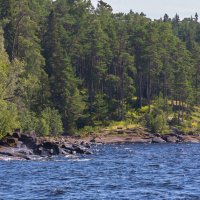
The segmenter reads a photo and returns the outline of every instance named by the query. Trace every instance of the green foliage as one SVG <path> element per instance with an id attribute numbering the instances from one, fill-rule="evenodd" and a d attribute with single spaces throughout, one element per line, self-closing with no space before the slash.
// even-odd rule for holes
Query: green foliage
<path id="1" fill-rule="evenodd" d="M 63 127 L 61 119 L 61 117 L 56 109 L 47 108 L 42 111 L 41 115 L 37 116 L 36 113 L 27 111 L 22 112 L 20 115 L 20 119 L 21 127 L 23 131 L 37 131 L 35 132 L 42 136 L 53 135 L 59 135 L 63 133 Z"/>
<path id="2" fill-rule="evenodd" d="M 132 123 L 136 123 L 135 124 L 139 123 L 141 117 L 140 113 L 139 113 L 135 110 L 129 110 L 126 114 L 126 121 L 128 121 Z"/>
<path id="3" fill-rule="evenodd" d="M 150 131 L 154 133 L 159 133 L 157 132 L 162 133 L 166 128 L 166 118 L 163 111 L 156 108 L 154 108 L 148 115 L 147 113 L 145 117 L 146 125 L 150 130 Z"/>
<path id="4" fill-rule="evenodd" d="M 106 122 L 104 121 L 108 120 L 108 106 L 105 99 L 105 96 L 101 95 L 102 94 L 97 94 L 95 97 L 95 99 L 91 108 L 92 110 L 92 115 L 93 121 L 97 121 Z"/>
<path id="5" fill-rule="evenodd" d="M 42 136 L 47 136 L 51 134 L 49 134 L 50 132 L 50 128 L 48 123 L 44 118 L 40 118 L 39 121 L 38 125 L 36 130 L 39 135 Z"/>
<path id="6" fill-rule="evenodd" d="M 20 122 L 22 130 L 22 131 L 26 132 L 27 131 L 35 131 L 37 128 L 39 121 L 39 120 L 35 113 L 34 112 L 24 111 L 20 113 Z"/>
<path id="7" fill-rule="evenodd" d="M 171 124 L 185 127 L 184 122 L 190 118 L 192 107 L 199 105 L 200 99 L 200 25 L 197 14 L 194 18 L 187 18 L 180 20 L 178 14 L 172 19 L 166 14 L 163 19 L 153 21 L 145 17 L 145 15 L 131 12 L 126 14 L 120 13 L 113 13 L 111 6 L 100 0 L 96 9 L 92 6 L 91 1 L 42 0 L 29 1 L 25 0 L 0 0 L 0 51 L 0 101 L 3 102 L 1 108 L 7 122 L 3 131 L 10 130 L 18 124 L 17 113 L 20 113 L 21 126 L 24 131 L 36 130 L 42 135 L 53 135 L 63 133 L 75 133 L 76 129 L 91 126 L 107 125 L 109 121 L 119 121 L 133 123 L 138 123 L 142 117 L 146 114 L 146 123 L 152 132 L 161 132 L 165 130 L 166 121 L 170 116 L 175 116 L 174 120 L 168 120 Z M 9 113 L 12 109 L 16 111 L 16 117 L 12 120 Z"/>
<path id="8" fill-rule="evenodd" d="M 0 139 L 1 139 L 8 133 L 12 133 L 14 130 L 15 129 L 20 127 L 20 124 L 18 118 L 18 113 L 17 109 L 15 105 L 11 103 L 8 103 L 2 100 L 0 100 Z"/>
<path id="9" fill-rule="evenodd" d="M 59 114 L 57 110 L 49 108 L 46 108 L 41 114 L 40 120 L 39 122 L 39 126 L 37 128 L 39 134 L 44 135 L 59 135 L 63 133 L 63 125 L 61 120 L 61 116 Z"/>
<path id="10" fill-rule="evenodd" d="M 141 113 L 148 113 L 149 107 L 147 106 L 143 106 L 140 110 Z"/>
<path id="11" fill-rule="evenodd" d="M 181 127 L 180 128 L 183 133 L 189 133 L 190 131 L 191 129 L 192 131 L 193 126 L 192 125 L 192 121 L 190 120 L 185 120 L 181 125 Z"/>

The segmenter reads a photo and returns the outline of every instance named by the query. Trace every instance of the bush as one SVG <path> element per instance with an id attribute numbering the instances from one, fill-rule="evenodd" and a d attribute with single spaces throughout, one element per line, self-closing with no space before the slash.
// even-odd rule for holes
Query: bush
<path id="1" fill-rule="evenodd" d="M 135 110 L 129 110 L 126 114 L 126 120 L 130 122 L 131 123 L 138 123 L 140 118 L 139 112 L 138 114 Z"/>
<path id="2" fill-rule="evenodd" d="M 159 108 L 154 108 L 148 115 L 147 113 L 145 117 L 146 125 L 150 130 L 151 132 L 155 133 L 160 132 L 162 133 L 166 128 L 166 121 L 165 116 L 163 111 L 158 109 Z"/>
<path id="3" fill-rule="evenodd" d="M 38 127 L 38 131 L 36 131 L 42 135 L 58 135 L 62 133 L 63 131 L 63 125 L 61 120 L 61 116 L 59 114 L 57 110 L 49 108 L 46 108 L 41 114 L 41 116 L 40 121 Z"/>
<path id="4" fill-rule="evenodd" d="M 35 132 L 42 136 L 53 135 L 57 135 L 62 133 L 63 131 L 63 127 L 62 123 L 61 118 L 57 110 L 49 108 L 46 108 L 46 109 L 42 111 L 41 115 L 36 115 L 36 113 L 27 111 L 20 114 L 20 119 L 21 127 L 23 131 L 37 131 Z"/>
<path id="5" fill-rule="evenodd" d="M 143 106 L 140 110 L 141 113 L 148 113 L 149 109 L 149 106 Z"/>
<path id="6" fill-rule="evenodd" d="M 14 104 L 6 102 L 2 100 L 0 100 L 0 139 L 1 139 L 8 133 L 12 133 L 14 129 L 21 127 L 18 119 L 18 114 L 16 106 Z"/>
<path id="7" fill-rule="evenodd" d="M 183 133 L 187 133 L 191 131 L 195 130 L 195 127 L 192 126 L 192 120 L 185 120 L 181 123 L 180 128 L 180 129 Z"/>
<path id="8" fill-rule="evenodd" d="M 22 131 L 36 131 L 39 121 L 38 118 L 34 112 L 24 111 L 26 112 L 22 112 L 20 115 L 20 120 Z"/>
<path id="9" fill-rule="evenodd" d="M 47 124 L 46 120 L 42 118 L 39 120 L 39 122 L 37 128 L 37 133 L 43 136 L 48 136 L 50 132 L 50 129 L 49 124 Z"/>

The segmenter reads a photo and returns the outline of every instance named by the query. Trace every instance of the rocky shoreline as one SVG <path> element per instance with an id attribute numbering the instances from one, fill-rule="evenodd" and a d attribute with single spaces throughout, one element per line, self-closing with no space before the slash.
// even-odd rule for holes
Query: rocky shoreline
<path id="1" fill-rule="evenodd" d="M 11 136 L 9 135 L 5 137 L 1 142 L 0 140 L 0 160 L 4 160 L 5 158 L 9 160 L 36 160 L 42 158 L 49 158 L 53 156 L 66 156 L 80 154 L 91 154 L 93 153 L 89 150 L 91 146 L 87 143 L 83 141 L 81 142 L 77 141 L 74 139 L 70 139 L 70 140 L 66 137 L 57 137 L 53 138 L 47 137 L 37 137 L 35 133 L 34 132 L 24 133 L 16 132 Z"/>
<path id="2" fill-rule="evenodd" d="M 194 134 L 190 133 L 186 135 L 180 132 L 176 129 L 173 129 L 171 133 L 163 135 L 161 134 L 153 134 L 142 128 L 124 129 L 119 127 L 115 130 L 102 130 L 100 133 L 96 134 L 93 133 L 86 137 L 74 136 L 50 137 L 37 137 L 34 132 L 24 133 L 20 133 L 18 130 L 11 135 L 6 136 L 3 140 L 0 141 L 0 160 L 35 160 L 43 158 L 49 158 L 53 156 L 68 156 L 81 155 L 92 154 L 91 148 L 93 145 L 104 144 L 129 143 L 149 143 L 147 144 L 156 143 L 200 143 L 200 134 Z"/>
<path id="3" fill-rule="evenodd" d="M 100 135 L 94 138 L 94 142 L 99 143 L 107 144 L 118 143 L 169 143 L 200 143 L 200 134 L 194 134 L 191 132 L 187 134 L 182 133 L 182 132 L 175 128 L 172 129 L 171 133 L 167 134 L 154 134 L 150 133 L 147 129 L 136 127 L 138 128 L 130 128 L 124 129 L 120 127 L 116 129 L 111 131 L 109 130 L 105 130 L 98 134 Z"/>

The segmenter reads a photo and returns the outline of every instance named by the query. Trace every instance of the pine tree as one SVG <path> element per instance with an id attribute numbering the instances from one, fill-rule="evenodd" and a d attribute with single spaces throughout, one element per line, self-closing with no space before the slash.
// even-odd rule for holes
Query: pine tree
<path id="1" fill-rule="evenodd" d="M 45 41 L 44 46 L 47 51 L 45 53 L 45 57 L 47 61 L 46 66 L 46 71 L 48 74 L 50 80 L 51 96 L 52 102 L 54 107 L 61 113 L 64 126 L 66 132 L 71 133 L 76 126 L 76 120 L 80 117 L 82 112 L 84 108 L 84 104 L 78 88 L 79 81 L 75 76 L 71 63 L 70 59 L 66 52 L 66 50 L 62 48 L 62 40 L 65 39 L 65 31 L 62 24 L 57 20 L 56 14 L 53 10 L 49 17 L 48 23 L 48 27 L 47 32 L 45 36 Z"/>

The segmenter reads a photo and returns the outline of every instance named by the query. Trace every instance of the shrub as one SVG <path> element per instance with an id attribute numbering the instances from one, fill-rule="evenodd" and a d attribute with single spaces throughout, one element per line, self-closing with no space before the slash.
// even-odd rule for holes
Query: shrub
<path id="1" fill-rule="evenodd" d="M 20 127 L 20 124 L 18 118 L 18 114 L 16 106 L 14 104 L 6 102 L 2 100 L 0 100 L 0 139 L 1 139 L 8 133 L 14 132 L 13 131 L 13 130 Z"/>
<path id="2" fill-rule="evenodd" d="M 42 135 L 43 136 L 48 136 L 50 132 L 50 129 L 49 124 L 47 124 L 46 120 L 42 118 L 39 120 L 39 122 L 37 128 L 37 130 L 36 130 L 38 134 Z"/>
<path id="3" fill-rule="evenodd" d="M 36 115 L 36 113 L 27 111 L 20 114 L 20 119 L 21 127 L 23 131 L 37 131 L 35 132 L 42 136 L 53 135 L 57 135 L 62 133 L 63 131 L 63 127 L 62 123 L 61 118 L 57 110 L 49 108 L 46 108 L 46 109 L 42 111 L 41 115 Z"/>
<path id="4" fill-rule="evenodd" d="M 63 125 L 61 120 L 61 116 L 59 114 L 57 110 L 49 108 L 46 108 L 41 114 L 40 122 L 39 123 L 39 127 L 37 127 L 42 129 L 40 130 L 38 130 L 41 135 L 49 135 L 49 134 L 53 135 L 57 135 L 62 133 L 63 131 Z"/>
<path id="5" fill-rule="evenodd" d="M 22 112 L 20 115 L 20 120 L 22 131 L 36 131 L 39 121 L 38 118 L 34 112 L 25 111 L 26 112 Z"/>
<path id="6" fill-rule="evenodd" d="M 149 107 L 147 106 L 143 106 L 140 110 L 141 113 L 148 113 L 149 109 Z"/>
<path id="7" fill-rule="evenodd" d="M 155 133 L 160 132 L 162 133 L 166 128 L 166 121 L 165 116 L 163 111 L 158 109 L 159 108 L 154 108 L 148 115 L 147 113 L 145 117 L 146 125 L 150 130 L 151 132 Z"/>
<path id="8" fill-rule="evenodd" d="M 130 122 L 131 123 L 138 123 L 140 118 L 140 115 L 134 110 L 129 110 L 126 114 L 126 120 Z"/>

